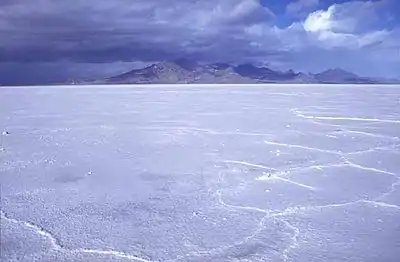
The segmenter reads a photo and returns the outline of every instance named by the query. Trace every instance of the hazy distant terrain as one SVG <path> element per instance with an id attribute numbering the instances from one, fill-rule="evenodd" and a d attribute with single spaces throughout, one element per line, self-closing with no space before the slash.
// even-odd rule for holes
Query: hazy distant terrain
<path id="1" fill-rule="evenodd" d="M 0 127 L 3 131 L 0 155 L 1 213 L 1 261 L 200 261 L 331 261 L 396 262 L 400 256 L 400 86 L 251 85 L 219 86 L 119 86 L 99 86 L 16 88 L 0 88 Z"/>
<path id="2" fill-rule="evenodd" d="M 110 65 L 102 65 L 97 75 L 93 71 L 89 65 L 86 69 L 84 64 L 77 68 L 71 67 L 71 75 L 78 74 L 72 72 L 79 72 L 79 76 L 66 78 L 62 76 L 63 70 L 59 69 L 58 74 L 54 74 L 57 68 L 38 68 L 38 73 L 34 70 L 29 70 L 29 65 L 20 72 L 18 70 L 4 71 L 0 68 L 0 86 L 5 86 L 10 85 L 14 86 L 27 85 L 35 86 L 48 85 L 101 85 L 105 84 L 109 85 L 126 84 L 269 84 L 273 83 L 288 84 L 400 84 L 400 79 L 393 79 L 361 76 L 351 72 L 338 68 L 330 68 L 319 73 L 301 72 L 296 72 L 290 69 L 283 71 L 263 66 L 257 66 L 249 63 L 245 64 L 231 64 L 222 62 L 210 63 L 198 62 L 186 59 L 178 59 L 178 60 L 159 62 L 145 65 L 138 65 L 132 68 L 126 66 Z M 44 72 L 54 72 L 50 75 Z"/>
<path id="3" fill-rule="evenodd" d="M 271 69 L 266 67 L 259 67 L 249 64 L 232 65 L 225 63 L 201 64 L 195 62 L 184 60 L 179 60 L 171 62 L 162 62 L 151 65 L 141 69 L 135 69 L 125 73 L 103 79 L 79 82 L 75 83 L 88 84 L 197 84 L 241 84 L 284 83 L 314 83 L 337 84 L 372 84 L 395 83 L 400 83 L 400 80 L 382 79 L 367 77 L 362 77 L 350 72 L 337 68 L 332 68 L 317 74 L 298 72 L 291 70 L 285 72 Z"/>

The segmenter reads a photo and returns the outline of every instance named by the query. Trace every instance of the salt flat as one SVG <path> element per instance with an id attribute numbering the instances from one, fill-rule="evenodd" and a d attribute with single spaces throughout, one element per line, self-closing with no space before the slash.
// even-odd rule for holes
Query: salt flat
<path id="1" fill-rule="evenodd" d="M 0 156 L 1 208 L 1 261 L 372 261 L 397 261 L 400 256 L 400 105 L 400 86 L 270 85 L 198 86 L 92 86 L 0 88 L 0 127 L 3 133 Z"/>

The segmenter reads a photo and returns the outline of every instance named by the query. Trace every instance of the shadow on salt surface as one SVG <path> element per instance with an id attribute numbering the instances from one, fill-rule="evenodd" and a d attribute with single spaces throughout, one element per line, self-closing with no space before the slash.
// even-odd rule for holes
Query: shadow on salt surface
<path id="1" fill-rule="evenodd" d="M 396 262 L 400 256 L 399 242 L 400 226 L 399 211 L 394 209 L 367 203 L 355 203 L 357 204 L 335 208 L 336 207 L 320 209 L 304 213 L 300 212 L 295 215 L 284 218 L 299 229 L 298 244 L 297 248 L 291 250 L 290 257 L 292 261 L 306 262 L 333 261 L 363 261 L 370 262 L 379 261 Z"/>
<path id="2" fill-rule="evenodd" d="M 46 188 L 50 189 L 67 187 L 72 187 L 79 183 L 85 183 L 85 179 L 90 178 L 92 172 L 91 170 L 92 164 L 81 157 L 80 153 L 73 153 L 63 149 L 62 153 L 58 151 L 54 151 L 54 153 L 46 152 L 31 153 L 27 152 L 13 155 L 7 158 L 7 163 L 3 164 L 2 177 L 1 176 L 2 183 L 6 183 L 10 186 L 3 188 L 2 193 L 3 197 L 17 193 L 24 192 L 28 189 L 25 185 L 29 185 L 30 190 L 37 188 Z"/>
<path id="3" fill-rule="evenodd" d="M 61 183 L 76 183 L 90 176 L 92 173 L 90 169 L 86 168 L 85 169 L 83 165 L 77 165 L 70 164 L 63 167 L 58 167 L 52 168 L 52 170 L 47 172 L 52 178 L 54 182 Z"/>

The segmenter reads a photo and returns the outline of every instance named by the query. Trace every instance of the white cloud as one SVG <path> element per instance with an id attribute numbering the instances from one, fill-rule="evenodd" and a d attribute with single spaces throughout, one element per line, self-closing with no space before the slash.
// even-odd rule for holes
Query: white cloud
<path id="1" fill-rule="evenodd" d="M 381 7 L 383 2 L 364 2 L 358 1 L 356 2 L 351 2 L 339 5 L 337 4 L 331 6 L 326 10 L 319 10 L 309 14 L 303 23 L 304 30 L 317 39 L 319 44 L 328 48 L 341 47 L 351 49 L 357 49 L 372 45 L 386 41 L 389 36 L 390 35 L 386 29 L 374 29 L 374 27 L 370 25 L 366 27 L 366 25 L 379 18 L 377 10 Z"/>
<path id="2" fill-rule="evenodd" d="M 335 4 L 324 10 L 317 10 L 307 15 L 303 21 L 296 22 L 285 28 L 277 28 L 276 26 L 254 25 L 246 30 L 246 34 L 261 48 L 267 49 L 272 47 L 282 51 L 283 55 L 272 60 L 272 64 L 281 65 L 285 63 L 295 68 L 308 71 L 321 70 L 317 68 L 340 67 L 362 74 L 371 75 L 395 75 L 400 67 L 400 29 L 387 29 L 383 9 L 387 10 L 387 2 L 382 0 L 371 2 L 358 1 L 341 4 Z"/>
<path id="3" fill-rule="evenodd" d="M 333 26 L 332 15 L 334 7 L 335 6 L 332 6 L 325 11 L 323 10 L 319 10 L 314 12 L 310 14 L 304 22 L 303 24 L 306 31 L 312 32 L 316 32 L 332 30 Z"/>
<path id="4" fill-rule="evenodd" d="M 319 10 L 309 14 L 304 23 L 306 30 L 315 31 L 328 29 L 337 33 L 363 33 L 378 29 L 381 26 L 385 26 L 387 21 L 391 19 L 382 13 L 390 7 L 389 2 L 391 0 L 381 0 L 379 1 L 354 1 L 341 4 L 334 4 L 326 10 Z"/>

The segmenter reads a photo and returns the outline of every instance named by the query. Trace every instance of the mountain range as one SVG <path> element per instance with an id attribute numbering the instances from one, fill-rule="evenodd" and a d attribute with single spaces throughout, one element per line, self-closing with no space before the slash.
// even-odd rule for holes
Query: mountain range
<path id="1" fill-rule="evenodd" d="M 335 84 L 384 84 L 399 83 L 399 80 L 385 79 L 367 77 L 363 77 L 339 68 L 334 68 L 315 74 L 310 73 L 294 72 L 293 70 L 283 71 L 274 70 L 266 67 L 258 67 L 251 64 L 232 65 L 225 63 L 202 64 L 186 60 L 178 60 L 171 62 L 161 62 L 153 64 L 144 68 L 131 70 L 131 71 L 118 75 L 102 79 L 79 82 L 79 84 L 197 84 L 245 84 L 268 83 L 312 83 Z"/>

